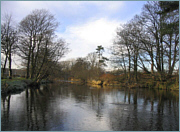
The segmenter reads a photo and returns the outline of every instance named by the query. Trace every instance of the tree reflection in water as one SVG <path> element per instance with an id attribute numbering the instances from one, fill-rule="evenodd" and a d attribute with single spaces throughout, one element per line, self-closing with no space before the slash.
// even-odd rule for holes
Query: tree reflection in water
<path id="1" fill-rule="evenodd" d="M 64 85 L 56 83 L 58 84 L 53 84 L 41 86 L 40 89 L 28 89 L 20 94 L 4 96 L 1 96 L 1 126 L 2 130 L 25 130 L 23 131 L 30 130 L 77 130 L 75 131 L 83 130 L 87 130 L 91 131 L 95 130 L 99 131 L 104 130 L 114 131 L 131 130 L 129 131 L 137 130 L 135 131 L 144 130 L 179 130 L 179 94 L 168 91 L 147 89 L 134 89 L 112 88 L 91 88 L 87 86 L 69 85 L 71 84 Z"/>

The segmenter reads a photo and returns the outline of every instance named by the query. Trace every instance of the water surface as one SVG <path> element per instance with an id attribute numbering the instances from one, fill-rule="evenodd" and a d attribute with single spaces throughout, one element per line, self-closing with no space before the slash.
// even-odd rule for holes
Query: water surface
<path id="1" fill-rule="evenodd" d="M 150 130 L 157 131 L 155 130 L 167 131 L 174 130 L 179 131 L 179 93 L 175 92 L 171 92 L 163 90 L 142 89 L 138 89 L 110 88 L 96 88 L 88 86 L 69 85 L 71 84 L 64 85 L 56 83 L 45 86 L 41 86 L 40 89 L 28 89 L 22 93 L 13 95 L 5 96 L 1 96 L 1 130 L 5 130 L 12 131 L 10 130 L 22 131 L 38 130 L 45 131 L 124 131 L 131 131 Z"/>

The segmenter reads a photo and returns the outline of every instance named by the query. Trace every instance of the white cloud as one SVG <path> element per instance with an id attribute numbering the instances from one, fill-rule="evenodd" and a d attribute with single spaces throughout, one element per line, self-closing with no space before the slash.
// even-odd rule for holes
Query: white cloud
<path id="1" fill-rule="evenodd" d="M 78 16 L 81 17 L 85 15 L 90 15 L 90 14 L 95 16 L 99 14 L 101 15 L 114 13 L 124 5 L 124 2 L 122 1 L 2 1 L 1 4 L 1 14 L 6 13 L 12 13 L 17 19 L 18 22 L 33 10 L 36 9 L 47 9 L 51 12 L 57 16 L 70 17 Z M 94 10 L 97 10 L 96 14 L 92 14 L 90 13 Z"/>
<path id="2" fill-rule="evenodd" d="M 120 23 L 119 22 L 115 20 L 111 20 L 111 21 L 105 18 L 100 18 L 100 19 L 88 21 L 87 23 L 80 25 L 76 25 L 67 27 L 65 33 L 61 34 L 59 32 L 58 36 L 61 37 L 63 37 L 69 44 L 70 42 L 70 48 L 72 49 L 71 53 L 65 58 L 71 58 L 81 56 L 85 56 L 90 52 L 94 52 L 97 46 L 100 45 L 101 45 L 106 48 L 112 45 L 113 40 L 116 34 L 116 29 Z M 71 56 L 72 55 L 74 56 Z"/>
<path id="3" fill-rule="evenodd" d="M 81 40 L 84 40 L 90 44 L 95 45 L 104 44 L 102 45 L 107 45 L 110 41 L 112 38 L 113 32 L 114 34 L 115 29 L 119 23 L 118 23 L 114 21 L 109 21 L 105 19 L 97 19 L 99 20 L 89 22 L 81 26 L 81 25 L 74 27 L 70 27 L 68 32 L 74 36 L 75 36 Z"/>
<path id="4" fill-rule="evenodd" d="M 80 57 L 84 57 L 90 52 L 94 51 L 99 44 L 106 48 L 110 46 L 112 43 L 115 35 L 116 29 L 122 21 L 125 22 L 132 16 L 132 12 L 134 13 L 138 12 L 139 7 L 141 2 L 136 2 L 114 1 L 1 1 L 1 17 L 3 13 L 12 13 L 14 19 L 17 23 L 20 21 L 34 9 L 48 9 L 51 13 L 55 15 L 55 17 L 60 24 L 57 30 L 56 34 L 60 37 L 64 38 L 70 44 L 71 52 L 64 59 Z"/>

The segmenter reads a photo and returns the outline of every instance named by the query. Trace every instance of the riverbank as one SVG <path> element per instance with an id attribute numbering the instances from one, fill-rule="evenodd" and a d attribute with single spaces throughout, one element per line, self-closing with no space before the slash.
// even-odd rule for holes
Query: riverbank
<path id="1" fill-rule="evenodd" d="M 111 74 L 105 74 L 99 77 L 99 79 L 89 79 L 85 81 L 84 80 L 71 78 L 72 79 L 68 81 L 71 83 L 76 84 L 86 84 L 92 86 L 104 87 L 111 86 L 115 86 L 129 88 L 131 89 L 136 88 L 149 88 L 156 89 L 171 90 L 175 90 L 173 91 L 179 90 L 179 76 L 177 75 L 175 75 L 168 79 L 163 81 L 159 80 L 157 76 L 153 76 L 150 74 L 145 74 L 139 73 L 137 79 L 138 80 L 134 80 L 132 75 L 130 80 L 128 83 L 128 80 L 126 76 L 124 75 L 120 75 L 116 76 Z"/>
<path id="2" fill-rule="evenodd" d="M 33 87 L 37 86 L 35 87 L 39 86 L 39 84 L 42 84 L 51 83 L 52 81 L 43 80 L 38 84 L 37 84 L 32 81 L 34 80 L 22 78 L 17 78 L 15 79 L 2 79 L 1 82 L 1 94 L 5 94 L 14 93 L 20 92 L 24 90 L 29 87 Z"/>
<path id="3" fill-rule="evenodd" d="M 29 85 L 32 84 L 33 81 L 29 79 L 2 79 L 1 82 L 1 94 L 6 94 L 19 92 L 25 90 L 27 88 L 28 88 Z"/>

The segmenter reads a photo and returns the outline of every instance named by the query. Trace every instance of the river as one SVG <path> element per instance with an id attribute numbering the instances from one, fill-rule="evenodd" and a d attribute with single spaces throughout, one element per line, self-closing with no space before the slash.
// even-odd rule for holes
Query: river
<path id="1" fill-rule="evenodd" d="M 159 130 L 164 131 L 179 130 L 179 91 L 172 92 L 163 90 L 143 89 L 128 89 L 115 87 L 113 88 L 97 88 L 84 85 L 82 86 L 67 84 L 54 83 L 54 84 L 43 85 L 38 89 L 28 89 L 18 94 L 14 94 L 6 96 L 1 95 L 1 130 L 6 131 L 34 131 L 32 130 L 41 131 L 142 131 L 155 131 Z"/>

